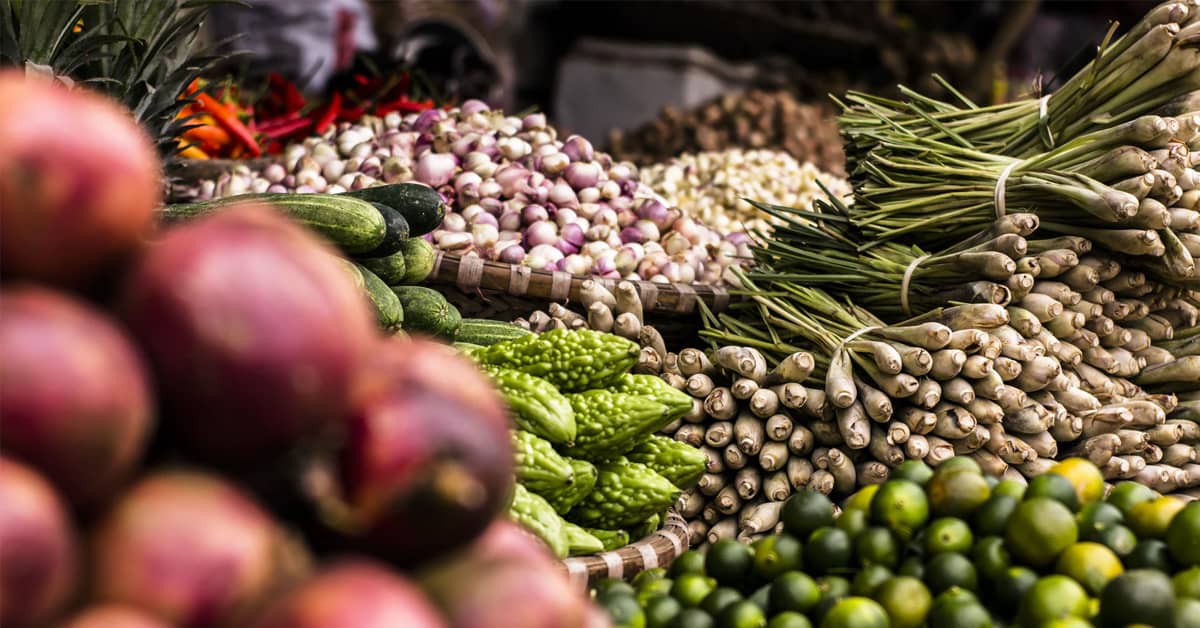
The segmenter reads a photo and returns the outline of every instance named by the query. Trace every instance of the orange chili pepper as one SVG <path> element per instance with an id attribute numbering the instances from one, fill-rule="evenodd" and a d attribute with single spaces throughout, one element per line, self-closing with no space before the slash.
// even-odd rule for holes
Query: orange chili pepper
<path id="1" fill-rule="evenodd" d="M 179 155 L 184 158 L 193 159 L 209 159 L 209 155 L 195 145 L 190 145 L 180 150 Z"/>
<path id="2" fill-rule="evenodd" d="M 248 129 L 231 110 L 206 93 L 198 93 L 197 98 L 197 103 L 203 110 L 213 116 L 217 123 L 242 145 L 252 156 L 257 157 L 261 155 L 261 149 Z"/>
<path id="3" fill-rule="evenodd" d="M 183 137 L 197 144 L 204 150 L 209 153 L 214 154 L 218 153 L 229 146 L 232 140 L 229 134 L 224 129 L 219 126 L 212 125 L 196 126 L 183 133 Z"/>

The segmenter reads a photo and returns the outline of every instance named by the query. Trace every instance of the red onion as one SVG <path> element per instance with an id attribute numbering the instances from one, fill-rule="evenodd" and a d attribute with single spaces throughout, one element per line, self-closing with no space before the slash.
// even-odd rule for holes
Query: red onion
<path id="1" fill-rule="evenodd" d="M 472 238 L 475 246 L 483 248 L 489 248 L 497 242 L 498 238 L 498 231 L 494 225 L 480 223 L 473 226 L 471 232 Z M 486 217 L 493 218 L 489 215 L 485 214 Z"/>
<path id="2" fill-rule="evenodd" d="M 725 239 L 728 242 L 737 246 L 745 244 L 752 244 L 753 242 L 751 237 L 746 232 L 734 232 L 727 235 Z"/>
<path id="3" fill-rule="evenodd" d="M 642 230 L 632 226 L 623 228 L 620 232 L 620 238 L 623 243 L 641 243 L 645 241 L 645 235 Z"/>
<path id="4" fill-rule="evenodd" d="M 577 196 L 582 204 L 590 204 L 598 202 L 601 198 L 599 189 L 595 187 L 586 187 L 578 191 Z"/>
<path id="5" fill-rule="evenodd" d="M 522 262 L 526 255 L 525 249 L 517 243 L 502 249 L 497 259 L 502 262 L 513 264 L 518 264 Z"/>
<path id="6" fill-rule="evenodd" d="M 591 162 L 583 162 L 577 161 L 570 164 L 566 169 L 564 177 L 571 187 L 577 190 L 596 186 L 600 179 L 601 171 L 598 164 Z"/>
<path id="7" fill-rule="evenodd" d="M 7 458 L 0 457 L 0 547 L 4 550 L 0 564 L 0 625 L 10 628 L 42 626 L 61 610 L 74 590 L 79 572 L 76 542 L 66 508 L 47 481 L 33 470 Z"/>
<path id="8" fill-rule="evenodd" d="M 435 108 L 421 112 L 412 123 L 411 128 L 415 131 L 423 133 L 431 129 L 435 123 L 440 121 L 445 117 L 441 110 Z"/>
<path id="9" fill-rule="evenodd" d="M 539 170 L 548 176 L 555 176 L 561 173 L 571 165 L 568 157 L 564 154 L 560 153 L 551 145 L 548 146 L 555 152 L 540 158 L 540 163 Z"/>
<path id="10" fill-rule="evenodd" d="M 535 269 L 542 269 L 556 265 L 564 256 L 563 252 L 554 246 L 546 244 L 541 244 L 531 248 L 526 258 L 527 265 Z"/>
<path id="11" fill-rule="evenodd" d="M 594 153 L 592 144 L 584 137 L 577 135 L 570 135 L 563 143 L 562 151 L 574 162 L 590 162 L 593 158 Z"/>
<path id="12" fill-rule="evenodd" d="M 522 120 L 522 128 L 527 130 L 532 129 L 540 129 L 546 127 L 547 121 L 545 114 L 541 113 L 536 113 L 525 116 Z"/>
<path id="13" fill-rule="evenodd" d="M 583 230 L 578 224 L 570 223 L 562 227 L 560 232 L 560 236 L 562 240 L 577 248 L 584 245 L 585 240 Z"/>
<path id="14" fill-rule="evenodd" d="M 524 187 L 529 177 L 529 171 L 519 165 L 513 164 L 514 165 L 504 166 L 497 170 L 494 176 L 497 183 L 501 186 L 503 195 L 507 197 L 512 197 Z"/>
<path id="15" fill-rule="evenodd" d="M 603 254 L 594 258 L 594 263 L 593 270 L 601 275 L 617 271 L 615 260 L 616 252 L 611 250 Z"/>
<path id="16" fill-rule="evenodd" d="M 471 115 L 477 113 L 485 113 L 490 111 L 490 107 L 483 101 L 475 99 L 470 99 L 460 104 L 460 109 L 464 115 Z"/>
<path id="17" fill-rule="evenodd" d="M 578 217 L 574 209 L 565 208 L 557 208 L 555 212 L 555 222 L 561 227 L 570 224 L 578 223 Z"/>
<path id="18" fill-rule="evenodd" d="M 443 230 L 453 232 L 462 232 L 466 230 L 467 223 L 462 214 L 447 214 L 444 218 L 441 228 Z"/>
<path id="19" fill-rule="evenodd" d="M 633 170 L 628 164 L 622 163 L 617 163 L 607 170 L 609 179 L 619 183 L 624 183 L 630 180 L 635 176 Z"/>
<path id="20" fill-rule="evenodd" d="M 614 258 L 614 262 L 618 270 L 624 273 L 633 272 L 641 261 L 645 256 L 645 251 L 642 245 L 635 243 L 628 243 L 621 247 Z"/>
<path id="21" fill-rule="evenodd" d="M 634 197 L 641 187 L 641 184 L 637 181 L 633 179 L 629 179 L 620 182 L 621 191 L 623 196 Z"/>
<path id="22" fill-rule="evenodd" d="M 516 212 L 505 212 L 499 217 L 498 225 L 501 230 L 508 231 L 516 231 L 520 229 L 522 222 L 521 214 Z"/>
<path id="23" fill-rule="evenodd" d="M 648 220 L 639 220 L 632 226 L 642 233 L 642 242 L 658 242 L 660 236 L 660 232 L 655 222 Z"/>
<path id="24" fill-rule="evenodd" d="M 640 219 L 655 220 L 660 220 L 664 218 L 668 215 L 668 209 L 666 205 L 656 199 L 649 198 L 641 201 L 636 207 L 635 212 Z"/>
<path id="25" fill-rule="evenodd" d="M 464 159 L 473 149 L 477 142 L 479 135 L 474 133 L 468 133 L 463 135 L 454 141 L 451 146 L 451 151 L 457 156 Z"/>
<path id="26" fill-rule="evenodd" d="M 521 219 L 525 224 L 530 225 L 539 221 L 545 221 L 549 219 L 549 213 L 543 205 L 531 204 L 525 206 L 521 211 Z"/>
<path id="27" fill-rule="evenodd" d="M 499 224 L 497 218 L 493 215 L 489 213 L 481 211 L 474 219 L 470 221 L 472 225 L 488 225 L 498 230 L 499 230 Z"/>
<path id="28" fill-rule="evenodd" d="M 613 227 L 619 225 L 619 217 L 617 211 L 611 208 L 605 207 L 601 207 L 591 219 L 592 224 Z"/>
<path id="29" fill-rule="evenodd" d="M 418 181 L 436 187 L 447 184 L 453 175 L 456 167 L 455 159 L 452 155 L 427 152 L 418 159 L 415 175 Z"/>
<path id="30" fill-rule="evenodd" d="M 541 220 L 531 224 L 526 228 L 525 235 L 525 244 L 530 247 L 554 244 L 558 239 L 558 230 L 555 224 L 547 220 Z"/>
<path id="31" fill-rule="evenodd" d="M 446 628 L 447 624 L 421 590 L 407 579 L 381 565 L 359 559 L 355 559 L 329 567 L 267 606 L 248 624 L 249 628 Z"/>
<path id="32" fill-rule="evenodd" d="M 574 191 L 570 185 L 563 181 L 559 181 L 553 185 L 548 197 L 549 202 L 561 207 L 578 207 L 579 203 Z"/>

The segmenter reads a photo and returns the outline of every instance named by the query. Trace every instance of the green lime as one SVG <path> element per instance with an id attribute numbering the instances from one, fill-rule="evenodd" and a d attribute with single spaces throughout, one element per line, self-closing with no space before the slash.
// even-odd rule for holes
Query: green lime
<path id="1" fill-rule="evenodd" d="M 781 510 L 780 517 L 785 531 L 799 538 L 806 537 L 818 528 L 834 525 L 834 505 L 831 500 L 820 492 L 809 490 L 799 490 L 786 500 Z"/>
<path id="2" fill-rule="evenodd" d="M 1025 500 L 1038 497 L 1046 497 L 1058 501 L 1072 511 L 1078 510 L 1080 506 L 1079 499 L 1074 486 L 1071 481 L 1061 475 L 1050 473 L 1045 473 L 1030 480 L 1029 484 L 1025 493 Z"/>
<path id="3" fill-rule="evenodd" d="M 678 600 L 686 607 L 697 607 L 705 597 L 711 593 L 717 585 L 715 580 L 702 574 L 690 573 L 684 573 L 675 578 L 671 591 L 671 596 Z"/>
<path id="4" fill-rule="evenodd" d="M 749 600 L 742 600 L 726 606 L 717 616 L 717 625 L 721 628 L 765 628 L 767 621 L 764 613 L 759 607 Z"/>
<path id="5" fill-rule="evenodd" d="M 992 628 L 994 623 L 989 613 L 979 602 L 971 600 L 963 600 L 934 605 L 928 616 L 928 628 Z"/>
<path id="6" fill-rule="evenodd" d="M 846 499 L 842 506 L 843 513 L 850 510 L 860 510 L 869 511 L 871 501 L 878 490 L 879 484 L 873 484 L 865 487 L 856 492 Z"/>
<path id="7" fill-rule="evenodd" d="M 1045 622 L 1065 617 L 1088 617 L 1089 599 L 1087 593 L 1079 583 L 1069 577 L 1061 575 L 1050 575 L 1038 579 L 1027 592 L 1021 601 L 1018 614 L 1021 625 L 1038 626 Z"/>
<path id="8" fill-rule="evenodd" d="M 1063 477 L 1069 481 L 1074 488 L 1078 504 L 1085 505 L 1095 502 L 1103 497 L 1105 486 L 1105 481 L 1101 470 L 1094 464 L 1084 458 L 1069 458 L 1061 461 L 1051 468 L 1048 473 Z"/>
<path id="9" fill-rule="evenodd" d="M 988 474 L 984 474 L 985 481 L 987 482 L 989 489 L 993 490 L 999 484 L 1000 480 L 996 477 Z"/>
<path id="10" fill-rule="evenodd" d="M 1152 626 L 1171 626 L 1173 620 L 1175 596 L 1170 577 L 1161 572 L 1149 569 L 1134 569 L 1116 577 L 1105 586 L 1100 595 L 1099 624 L 1105 627 L 1123 627 L 1129 624 L 1146 624 Z"/>
<path id="11" fill-rule="evenodd" d="M 664 579 L 652 580 L 645 581 L 637 588 L 636 599 L 642 602 L 652 597 L 660 595 L 669 595 L 673 587 L 673 581 Z"/>
<path id="12" fill-rule="evenodd" d="M 754 591 L 747 599 L 753 602 L 765 613 L 769 611 L 769 598 L 770 584 L 764 584 Z"/>
<path id="13" fill-rule="evenodd" d="M 1173 519 L 1185 506 L 1185 502 L 1172 496 L 1164 496 L 1141 502 L 1132 507 L 1126 517 L 1129 526 L 1140 539 L 1153 538 L 1164 538 Z"/>
<path id="14" fill-rule="evenodd" d="M 834 572 L 850 567 L 853 553 L 852 541 L 850 535 L 843 530 L 833 527 L 824 527 L 813 532 L 805 548 L 805 563 L 806 571 L 815 575 L 821 575 Z"/>
<path id="15" fill-rule="evenodd" d="M 975 532 L 984 536 L 1001 535 L 1008 520 L 1020 501 L 1013 496 L 993 493 L 989 499 L 973 514 L 972 521 Z"/>
<path id="16" fill-rule="evenodd" d="M 1200 600 L 1193 598 L 1177 598 L 1174 615 L 1174 623 L 1172 628 L 1200 628 Z"/>
<path id="17" fill-rule="evenodd" d="M 610 591 L 597 596 L 596 600 L 611 616 L 615 625 L 624 626 L 631 628 L 644 628 L 646 624 L 646 617 L 642 608 L 633 596 L 622 593 Z"/>
<path id="18" fill-rule="evenodd" d="M 882 606 L 870 598 L 853 596 L 838 600 L 826 614 L 821 622 L 821 628 L 889 628 L 888 616 Z"/>
<path id="19" fill-rule="evenodd" d="M 955 586 L 972 591 L 977 590 L 978 584 L 976 568 L 970 560 L 961 554 L 955 553 L 943 553 L 935 556 L 926 563 L 925 582 L 935 595 Z"/>
<path id="20" fill-rule="evenodd" d="M 915 459 L 909 459 L 897 466 L 890 474 L 890 479 L 897 479 L 908 480 L 924 486 L 934 474 L 933 468 L 921 460 Z"/>
<path id="21" fill-rule="evenodd" d="M 1145 539 L 1138 542 L 1132 551 L 1124 557 L 1124 563 L 1128 569 L 1153 569 L 1166 572 L 1174 571 L 1168 547 L 1164 541 L 1157 539 Z"/>
<path id="22" fill-rule="evenodd" d="M 896 570 L 897 575 L 908 576 L 920 579 L 924 579 L 925 569 L 924 563 L 920 556 L 911 556 L 904 559 Z"/>
<path id="23" fill-rule="evenodd" d="M 670 623 L 669 628 L 715 628 L 715 620 L 709 615 L 703 611 L 697 608 L 685 608 Z"/>
<path id="24" fill-rule="evenodd" d="M 1076 617 L 1072 616 L 1052 620 L 1043 624 L 1040 628 L 1094 628 L 1094 625 L 1088 620 L 1081 617 Z"/>
<path id="25" fill-rule="evenodd" d="M 1120 557 L 1125 557 L 1132 552 L 1138 542 L 1135 534 L 1127 526 L 1117 524 L 1108 526 L 1093 535 L 1089 540 L 1100 543 L 1108 547 Z"/>
<path id="26" fill-rule="evenodd" d="M 636 590 L 630 583 L 618 578 L 607 578 L 599 582 L 593 587 L 597 596 L 612 593 L 622 594 L 632 596 L 636 594 Z"/>
<path id="27" fill-rule="evenodd" d="M 885 528 L 876 526 L 865 529 L 854 538 L 855 553 L 862 565 L 881 565 L 890 569 L 898 564 L 900 551 L 894 536 Z"/>
<path id="28" fill-rule="evenodd" d="M 1009 479 L 1003 479 L 994 486 L 991 491 L 993 495 L 1006 495 L 1018 500 L 1022 500 L 1027 487 L 1027 483 Z"/>
<path id="29" fill-rule="evenodd" d="M 673 597 L 665 596 L 655 596 L 645 601 L 644 609 L 647 628 L 666 628 L 683 609 L 683 605 Z"/>
<path id="30" fill-rule="evenodd" d="M 995 582 L 993 588 L 995 600 L 995 607 L 1001 609 L 1008 609 L 1010 615 L 1016 611 L 1026 594 L 1038 580 L 1038 574 L 1027 567 L 1015 566 L 1006 570 Z"/>
<path id="31" fill-rule="evenodd" d="M 690 550 L 683 553 L 672 562 L 667 573 L 669 577 L 674 578 L 685 573 L 690 573 L 705 574 L 705 554 L 697 550 Z"/>
<path id="32" fill-rule="evenodd" d="M 829 575 L 821 577 L 816 581 L 821 592 L 821 599 L 818 604 L 809 614 L 810 618 L 819 621 L 837 601 L 850 595 L 852 586 L 849 580 L 840 576 Z"/>
<path id="33" fill-rule="evenodd" d="M 708 575 L 715 579 L 720 585 L 739 588 L 743 585 L 753 566 L 753 554 L 751 548 L 733 539 L 721 539 L 709 547 L 706 562 L 706 568 Z"/>
<path id="34" fill-rule="evenodd" d="M 1185 597 L 1200 600 L 1200 567 L 1191 567 L 1175 574 L 1172 580 L 1175 593 L 1177 597 Z"/>
<path id="35" fill-rule="evenodd" d="M 971 551 L 971 558 L 978 572 L 986 579 L 993 582 L 1003 574 L 1011 565 L 1011 556 L 1005 547 L 1003 538 L 996 536 L 991 536 L 978 539 Z"/>
<path id="36" fill-rule="evenodd" d="M 1068 508 L 1058 501 L 1045 497 L 1031 497 L 1021 502 L 1014 511 L 1006 526 L 1005 535 L 1006 545 L 1015 559 L 1031 566 L 1042 567 L 1050 565 L 1064 549 L 1077 541 L 1078 531 L 1074 517 Z"/>
<path id="37" fill-rule="evenodd" d="M 802 545 L 800 541 L 791 535 L 785 533 L 766 537 L 759 542 L 754 549 L 753 566 L 753 572 L 757 576 L 768 582 L 785 572 L 800 569 L 802 565 Z"/>
<path id="38" fill-rule="evenodd" d="M 868 565 L 861 569 L 855 577 L 852 583 L 852 591 L 853 595 L 872 596 L 876 588 L 893 577 L 891 570 L 881 565 Z"/>
<path id="39" fill-rule="evenodd" d="M 805 573 L 797 571 L 793 571 L 782 574 L 771 583 L 769 593 L 769 611 L 774 612 L 793 611 L 804 613 L 815 607 L 820 600 L 822 593 L 815 581 Z"/>
<path id="40" fill-rule="evenodd" d="M 896 576 L 885 582 L 875 589 L 873 597 L 885 610 L 889 617 L 893 628 L 918 628 L 924 624 L 932 604 L 932 595 L 920 579 L 907 576 Z"/>
<path id="41" fill-rule="evenodd" d="M 869 513 L 862 510 L 851 510 L 847 511 L 843 511 L 838 517 L 834 526 L 845 531 L 853 537 L 857 537 L 859 533 L 868 527 L 869 523 Z"/>
<path id="42" fill-rule="evenodd" d="M 1174 516 L 1169 525 L 1166 534 L 1166 541 L 1170 552 L 1174 560 L 1179 564 L 1185 566 L 1191 566 L 1200 565 L 1200 502 L 1193 501 L 1187 505 Z"/>
<path id="43" fill-rule="evenodd" d="M 935 470 L 935 475 L 961 469 L 968 470 L 978 475 L 982 475 L 982 470 L 978 463 L 971 456 L 956 456 L 941 463 Z"/>
<path id="44" fill-rule="evenodd" d="M 932 521 L 926 531 L 924 544 L 927 554 L 933 555 L 950 552 L 966 553 L 971 547 L 973 543 L 973 537 L 971 529 L 964 520 L 951 517 L 944 517 Z"/>
<path id="45" fill-rule="evenodd" d="M 1131 481 L 1124 481 L 1115 485 L 1104 500 L 1115 506 L 1127 517 L 1133 506 L 1141 502 L 1150 500 L 1160 496 L 1157 492 L 1142 484 Z"/>
<path id="46" fill-rule="evenodd" d="M 791 611 L 785 611 L 774 616 L 768 621 L 767 628 L 812 628 L 812 624 L 806 616 L 797 612 Z"/>
<path id="47" fill-rule="evenodd" d="M 871 520 L 876 524 L 885 526 L 902 540 L 908 540 L 925 524 L 929 516 L 929 501 L 920 485 L 907 480 L 890 480 L 881 485 L 871 504 Z"/>
<path id="48" fill-rule="evenodd" d="M 1092 542 L 1078 542 L 1069 547 L 1059 556 L 1056 566 L 1057 573 L 1070 577 L 1084 586 L 1091 595 L 1097 595 L 1109 581 L 1124 571 L 1124 567 L 1116 554 L 1106 546 Z"/>
<path id="49" fill-rule="evenodd" d="M 1098 533 L 1112 526 L 1124 524 L 1124 516 L 1118 508 L 1110 503 L 1101 501 L 1090 503 L 1083 507 L 1076 516 L 1081 538 L 1085 540 L 1093 541 Z"/>
<path id="50" fill-rule="evenodd" d="M 663 566 L 650 569 L 639 572 L 630 582 L 636 588 L 640 588 L 644 583 L 665 579 L 667 576 L 667 571 Z"/>
<path id="51" fill-rule="evenodd" d="M 966 517 L 970 515 L 990 498 L 990 489 L 981 474 L 965 467 L 957 467 L 947 470 L 939 469 L 926 486 L 930 510 L 936 516 Z"/>
<path id="52" fill-rule="evenodd" d="M 978 596 L 972 591 L 958 587 L 951 587 L 936 596 L 933 601 L 933 608 L 947 605 L 967 602 L 974 603 L 979 603 Z"/>
<path id="53" fill-rule="evenodd" d="M 708 594 L 702 601 L 699 606 L 703 610 L 713 616 L 717 615 L 727 606 L 743 599 L 742 594 L 737 590 L 733 588 L 725 586 L 720 586 Z"/>

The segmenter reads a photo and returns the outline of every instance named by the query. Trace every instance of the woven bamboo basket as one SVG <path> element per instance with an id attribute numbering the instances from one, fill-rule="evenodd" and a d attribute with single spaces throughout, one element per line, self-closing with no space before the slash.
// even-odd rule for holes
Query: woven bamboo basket
<path id="1" fill-rule="evenodd" d="M 667 566 L 689 547 L 687 523 L 673 508 L 668 511 L 665 523 L 658 531 L 640 540 L 618 549 L 593 555 L 568 558 L 561 561 L 573 585 L 584 588 L 606 578 L 618 578 L 627 579 L 645 570 Z"/>

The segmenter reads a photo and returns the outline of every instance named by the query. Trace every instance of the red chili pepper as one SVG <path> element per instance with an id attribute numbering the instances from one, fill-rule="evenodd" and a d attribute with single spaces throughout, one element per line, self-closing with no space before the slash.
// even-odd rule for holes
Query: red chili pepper
<path id="1" fill-rule="evenodd" d="M 342 97 L 340 93 L 334 93 L 322 113 L 317 117 L 314 129 L 315 133 L 322 134 L 334 121 L 338 116 L 341 109 Z"/>
<path id="2" fill-rule="evenodd" d="M 226 131 L 243 145 L 251 155 L 257 157 L 261 155 L 261 150 L 250 131 L 238 118 L 238 116 L 207 93 L 197 93 L 197 99 L 198 105 L 215 119 Z"/>
<path id="3" fill-rule="evenodd" d="M 275 124 L 269 127 L 263 127 L 259 129 L 260 133 L 270 139 L 283 139 L 295 134 L 299 131 L 309 128 L 313 123 L 312 119 L 302 118 L 295 118 L 297 119 L 288 120 Z"/>

